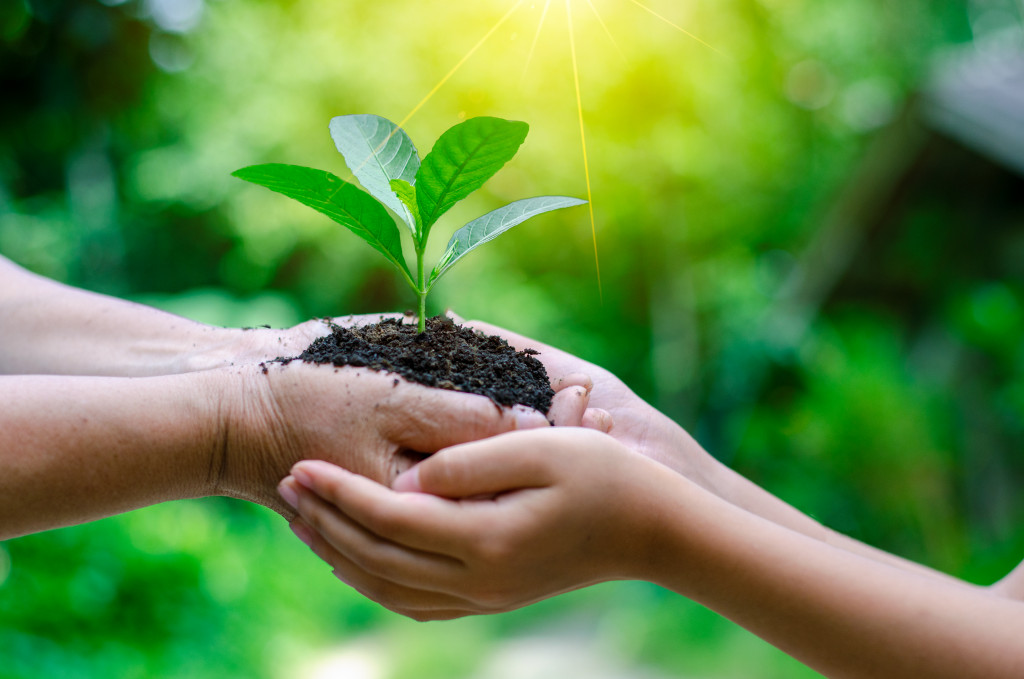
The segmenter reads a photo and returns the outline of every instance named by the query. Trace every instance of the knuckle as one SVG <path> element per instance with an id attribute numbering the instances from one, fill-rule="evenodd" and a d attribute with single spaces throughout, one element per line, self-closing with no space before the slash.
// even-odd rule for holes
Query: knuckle
<path id="1" fill-rule="evenodd" d="M 428 470 L 428 479 L 443 488 L 447 487 L 460 485 L 464 477 L 464 468 L 458 457 L 453 455 L 447 457 L 442 460 L 439 458 L 439 463 L 431 466 Z"/>
<path id="2" fill-rule="evenodd" d="M 460 455 L 451 454 L 446 451 L 444 455 L 431 458 L 423 463 L 420 469 L 420 479 L 425 488 L 447 489 L 445 488 L 461 487 L 466 474 L 465 462 Z"/>
<path id="3" fill-rule="evenodd" d="M 399 508 L 393 506 L 389 503 L 378 503 L 366 509 L 365 518 L 365 525 L 374 534 L 382 538 L 395 538 L 400 536 L 403 531 L 404 523 L 403 515 Z"/>
<path id="4" fill-rule="evenodd" d="M 371 549 L 361 550 L 349 555 L 350 560 L 361 570 L 379 580 L 388 581 L 393 577 L 395 570 L 394 566 L 391 562 L 382 552 L 382 545 L 381 541 L 373 540 Z M 382 588 L 382 584 L 378 582 L 377 586 Z"/>
<path id="5" fill-rule="evenodd" d="M 324 528 L 324 518 L 322 510 L 318 503 L 309 503 L 305 505 L 300 505 L 302 519 L 312 528 L 315 533 L 319 534 L 323 532 Z"/>
<path id="6" fill-rule="evenodd" d="M 361 524 L 372 533 L 378 534 L 389 526 L 392 521 L 389 508 L 383 503 L 364 503 L 356 519 Z"/>
<path id="7" fill-rule="evenodd" d="M 336 503 L 338 499 L 343 497 L 343 493 L 341 486 L 338 480 L 330 477 L 326 478 L 318 477 L 316 480 L 316 493 L 323 496 L 328 500 Z"/>
<path id="8" fill-rule="evenodd" d="M 513 555 L 514 549 L 508 540 L 502 535 L 492 535 L 477 540 L 475 550 L 475 555 L 477 559 L 483 565 L 490 569 L 495 569 L 507 563 Z"/>

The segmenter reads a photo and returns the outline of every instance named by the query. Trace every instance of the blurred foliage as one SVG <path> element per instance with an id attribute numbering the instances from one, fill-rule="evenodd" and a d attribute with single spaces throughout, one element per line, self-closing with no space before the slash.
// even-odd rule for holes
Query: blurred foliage
<path id="1" fill-rule="evenodd" d="M 797 345 L 779 349 L 762 336 L 782 284 L 795 266 L 815 268 L 802 254 L 877 132 L 897 116 L 940 50 L 973 40 L 1020 40 L 1020 7 L 1011 0 L 829 0 L 646 0 L 595 0 L 572 3 L 600 270 L 586 210 L 536 219 L 471 257 L 436 288 L 434 303 L 515 329 L 604 365 L 696 434 L 718 456 L 823 522 L 874 544 L 978 581 L 993 581 L 1024 555 L 1024 459 L 1024 228 L 1018 180 L 993 180 L 992 168 L 965 184 L 961 159 L 951 150 L 871 235 Z M 221 325 L 291 324 L 310 316 L 406 309 L 414 302 L 365 245 L 313 212 L 230 178 L 230 171 L 257 162 L 285 162 L 346 171 L 326 132 L 330 116 L 372 112 L 400 122 L 513 6 L 512 0 L 447 5 L 406 0 L 367 3 L 288 0 L 9 0 L 0 5 L 0 252 L 39 273 Z M 268 512 L 233 501 L 176 503 L 0 544 L 0 677 L 325 677 L 330 669 L 355 677 L 485 677 L 506 639 L 581 630 L 592 651 L 672 676 L 769 678 L 816 676 L 732 624 L 672 594 L 639 582 L 600 586 L 503 616 L 424 626 L 402 620 L 344 589 Z M 458 224 L 522 195 L 587 195 L 565 9 L 554 2 L 539 33 L 544 3 L 523 3 L 405 125 L 420 144 L 466 116 L 495 115 L 530 122 L 531 135 L 515 161 L 436 228 Z"/>

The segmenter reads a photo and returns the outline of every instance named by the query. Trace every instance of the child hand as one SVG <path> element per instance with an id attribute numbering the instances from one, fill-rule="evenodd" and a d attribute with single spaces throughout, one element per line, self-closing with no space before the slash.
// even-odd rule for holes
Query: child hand
<path id="1" fill-rule="evenodd" d="M 448 619 L 474 614 L 508 611 L 557 594 L 606 580 L 638 577 L 653 543 L 642 519 L 654 510 L 653 492 L 658 478 L 674 473 L 630 451 L 604 434 L 581 428 L 556 428 L 512 433 L 445 449 L 399 476 L 391 489 L 322 461 L 300 461 L 281 485 L 282 496 L 293 502 L 301 518 L 292 527 L 318 555 L 333 566 L 337 576 L 368 597 L 397 612 L 418 620 Z"/>

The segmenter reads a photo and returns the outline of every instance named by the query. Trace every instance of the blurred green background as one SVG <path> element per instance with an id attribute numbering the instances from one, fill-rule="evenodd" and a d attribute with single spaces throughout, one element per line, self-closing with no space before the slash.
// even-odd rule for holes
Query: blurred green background
<path id="1" fill-rule="evenodd" d="M 949 55 L 1021 48 L 1024 32 L 1018 0 L 660 0 L 533 1 L 518 7 L 405 125 L 423 154 L 442 131 L 467 116 L 494 115 L 530 122 L 531 135 L 515 160 L 435 228 L 444 231 L 513 199 L 539 194 L 587 195 L 565 9 L 572 9 L 595 214 L 600 290 L 588 213 L 583 208 L 534 219 L 471 256 L 434 289 L 432 304 L 528 334 L 605 366 L 695 434 L 718 457 L 819 520 L 868 542 L 980 583 L 1005 575 L 1024 553 L 1024 213 L 1021 178 L 919 124 L 916 101 L 934 66 Z M 414 300 L 381 258 L 346 231 L 304 207 L 228 176 L 244 164 L 281 161 L 347 173 L 326 131 L 332 115 L 370 112 L 401 121 L 516 4 L 513 0 L 444 3 L 403 0 L 5 0 L 0 6 L 0 253 L 37 272 L 80 286 L 146 302 L 211 324 L 287 326 L 310 317 L 408 309 Z M 167 504 L 98 522 L 0 543 L 0 677 L 178 677 L 525 678 L 550 676 L 780 678 L 817 676 L 732 624 L 679 597 L 642 583 L 610 583 L 503 616 L 424 625 L 402 619 L 346 590 L 268 511 L 238 502 L 217 499 Z"/>

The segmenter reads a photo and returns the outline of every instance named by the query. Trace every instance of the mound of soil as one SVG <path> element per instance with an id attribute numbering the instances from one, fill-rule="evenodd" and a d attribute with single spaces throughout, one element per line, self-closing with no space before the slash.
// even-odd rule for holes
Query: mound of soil
<path id="1" fill-rule="evenodd" d="M 546 414 L 554 397 L 545 368 L 534 356 L 538 352 L 531 350 L 517 351 L 501 338 L 480 333 L 456 324 L 445 315 L 427 319 L 425 332 L 419 334 L 415 324 L 406 324 L 396 319 L 382 319 L 379 323 L 353 328 L 344 328 L 328 322 L 332 334 L 317 339 L 299 356 L 295 360 L 339 366 L 347 365 L 397 373 L 407 379 L 427 386 L 480 394 L 503 406 L 522 404 Z"/>

